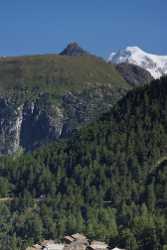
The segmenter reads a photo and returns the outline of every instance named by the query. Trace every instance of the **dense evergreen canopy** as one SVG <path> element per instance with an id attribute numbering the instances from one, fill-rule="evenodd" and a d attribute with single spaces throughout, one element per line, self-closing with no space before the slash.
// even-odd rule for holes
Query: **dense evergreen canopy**
<path id="1" fill-rule="evenodd" d="M 7 201 L 1 200 L 0 205 L 0 244 L 0 249 L 14 249 L 30 244 L 44 238 L 61 239 L 65 233 L 83 232 L 91 238 L 103 239 L 109 242 L 113 247 L 116 245 L 127 249 L 140 250 L 167 249 L 167 173 L 166 169 L 167 161 L 167 78 L 165 77 L 152 82 L 150 86 L 145 86 L 130 92 L 115 106 L 111 112 L 106 114 L 97 122 L 83 128 L 69 139 L 60 141 L 40 149 L 32 154 L 28 154 L 12 157 L 2 157 L 0 163 L 0 197 L 12 197 Z M 5 241 L 5 248 L 3 247 Z"/>

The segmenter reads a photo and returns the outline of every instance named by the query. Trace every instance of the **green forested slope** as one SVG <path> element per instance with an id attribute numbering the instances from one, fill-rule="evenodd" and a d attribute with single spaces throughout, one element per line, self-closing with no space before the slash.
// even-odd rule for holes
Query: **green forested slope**
<path id="1" fill-rule="evenodd" d="M 0 203 L 0 224 L 2 229 L 0 234 L 1 250 L 4 242 L 9 245 L 13 244 L 13 250 L 16 244 L 26 245 L 44 238 L 56 238 L 61 239 L 65 233 L 83 232 L 91 238 L 106 239 L 113 247 L 116 245 L 123 248 L 141 250 L 166 249 L 167 241 L 167 185 L 166 165 L 167 147 L 167 78 L 165 77 L 160 80 L 154 81 L 149 85 L 130 92 L 115 106 L 111 112 L 106 114 L 97 122 L 83 128 L 71 138 L 43 148 L 30 155 L 23 155 L 14 159 L 10 157 L 2 157 L 0 165 L 0 192 L 2 197 L 15 197 L 12 201 Z"/>

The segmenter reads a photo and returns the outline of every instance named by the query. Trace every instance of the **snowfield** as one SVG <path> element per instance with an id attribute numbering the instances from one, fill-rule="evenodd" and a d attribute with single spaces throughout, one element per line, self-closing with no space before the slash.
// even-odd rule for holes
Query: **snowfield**
<path id="1" fill-rule="evenodd" d="M 133 64 L 141 67 L 150 72 L 152 76 L 156 79 L 160 78 L 163 75 L 167 74 L 167 56 L 163 56 L 151 54 L 144 51 L 138 47 L 127 47 L 127 48 L 119 50 L 117 53 L 111 53 L 111 54 L 108 59 L 108 62 L 110 62 L 114 64 L 127 63 Z"/>

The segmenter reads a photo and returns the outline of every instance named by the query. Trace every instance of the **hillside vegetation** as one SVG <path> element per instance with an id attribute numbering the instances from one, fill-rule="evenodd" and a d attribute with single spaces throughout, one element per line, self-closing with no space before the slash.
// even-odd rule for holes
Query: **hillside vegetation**
<path id="1" fill-rule="evenodd" d="M 153 81 L 150 86 L 145 86 L 130 92 L 109 112 L 104 115 L 99 121 L 84 127 L 69 139 L 60 141 L 42 148 L 33 153 L 15 157 L 2 157 L 0 165 L 0 193 L 2 197 L 16 197 L 10 203 L 0 203 L 0 224 L 2 229 L 0 235 L 0 248 L 5 250 L 4 245 L 13 250 L 20 246 L 23 250 L 25 246 L 44 238 L 61 239 L 65 233 L 83 232 L 91 238 L 104 239 L 114 246 L 134 250 L 142 250 L 167 249 L 167 177 L 166 170 L 167 142 L 167 78 L 165 77 L 160 80 Z"/>
<path id="2" fill-rule="evenodd" d="M 82 56 L 72 57 L 57 55 L 36 55 L 38 56 L 9 57 L 0 59 L 0 85 L 1 93 L 5 93 L 8 94 L 8 91 L 15 92 L 16 95 L 19 90 L 25 91 L 27 97 L 28 92 L 30 98 L 34 93 L 34 89 L 39 94 L 42 92 L 48 92 L 52 94 L 60 95 L 66 91 L 78 91 L 86 87 L 92 87 L 94 84 L 98 86 L 110 85 L 117 88 L 128 88 L 128 85 L 121 77 L 111 64 L 108 64 L 104 61 L 93 56 Z"/>
<path id="3" fill-rule="evenodd" d="M 87 124 L 97 119 L 105 112 L 110 110 L 111 108 L 131 87 L 120 75 L 114 67 L 102 60 L 90 55 L 76 56 L 48 55 L 39 55 L 35 56 L 0 58 L 0 151 L 0 155 L 10 155 L 22 151 L 30 151 L 54 141 L 61 137 L 67 137 L 75 130 L 79 128 L 84 124 Z"/>

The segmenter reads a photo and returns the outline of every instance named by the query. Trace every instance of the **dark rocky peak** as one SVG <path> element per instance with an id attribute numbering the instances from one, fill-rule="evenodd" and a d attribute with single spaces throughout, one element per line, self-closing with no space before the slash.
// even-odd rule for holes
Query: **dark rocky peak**
<path id="1" fill-rule="evenodd" d="M 60 55 L 73 56 L 77 56 L 88 55 L 89 53 L 80 47 L 76 42 L 71 42 L 73 43 L 68 44 L 66 48 L 60 53 Z"/>

